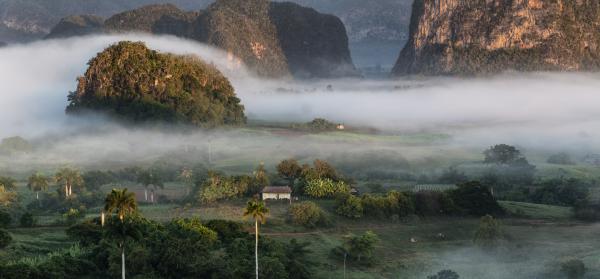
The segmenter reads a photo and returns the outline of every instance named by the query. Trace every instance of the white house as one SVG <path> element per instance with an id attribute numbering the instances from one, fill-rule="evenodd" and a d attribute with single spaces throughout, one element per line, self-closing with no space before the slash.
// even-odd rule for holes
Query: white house
<path id="1" fill-rule="evenodd" d="M 292 191 L 290 187 L 286 186 L 266 186 L 262 191 L 262 199 L 265 200 L 271 199 L 272 200 L 279 200 L 286 199 L 291 201 L 291 195 Z"/>

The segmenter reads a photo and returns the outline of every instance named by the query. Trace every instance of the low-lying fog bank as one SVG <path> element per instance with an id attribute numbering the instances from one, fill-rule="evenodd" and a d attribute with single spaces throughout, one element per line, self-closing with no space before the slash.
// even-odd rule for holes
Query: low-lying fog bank
<path id="1" fill-rule="evenodd" d="M 243 69 L 232 69 L 225 53 L 202 44 L 170 37 L 139 35 L 105 35 L 38 42 L 0 49 L 0 90 L 3 105 L 0 111 L 0 137 L 21 136 L 43 147 L 22 158 L 22 164 L 47 162 L 76 164 L 102 161 L 115 162 L 143 160 L 191 148 L 207 150 L 209 137 L 215 144 L 215 152 L 227 153 L 227 157 L 253 158 L 260 162 L 260 156 L 300 156 L 308 154 L 338 154 L 374 150 L 394 150 L 410 160 L 463 149 L 481 150 L 490 145 L 502 142 L 544 151 L 570 151 L 583 154 L 599 152 L 600 102 L 600 74 L 509 73 L 491 78 L 462 79 L 458 78 L 431 78 L 379 81 L 352 79 L 312 81 L 290 81 L 259 80 Z M 77 76 L 82 75 L 90 58 L 109 45 L 120 40 L 142 40 L 152 49 L 181 54 L 193 53 L 214 64 L 229 77 L 244 105 L 249 119 L 271 122 L 305 122 L 320 117 L 352 127 L 370 127 L 385 135 L 448 135 L 419 143 L 393 140 L 346 139 L 342 136 L 328 138 L 305 135 L 273 134 L 250 130 L 204 131 L 188 131 L 181 133 L 156 129 L 128 129 L 100 117 L 72 118 L 64 114 L 68 92 L 75 89 Z"/>

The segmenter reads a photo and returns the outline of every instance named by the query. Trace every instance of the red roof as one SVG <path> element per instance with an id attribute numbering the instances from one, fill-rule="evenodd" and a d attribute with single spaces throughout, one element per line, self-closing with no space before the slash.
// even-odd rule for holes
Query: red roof
<path id="1" fill-rule="evenodd" d="M 262 191 L 262 193 L 279 193 L 277 194 L 284 193 L 292 193 L 292 191 L 290 187 L 286 186 L 266 186 Z"/>

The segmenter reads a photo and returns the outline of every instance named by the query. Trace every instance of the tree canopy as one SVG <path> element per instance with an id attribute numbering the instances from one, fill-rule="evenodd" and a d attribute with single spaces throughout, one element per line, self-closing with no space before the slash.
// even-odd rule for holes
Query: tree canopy
<path id="1" fill-rule="evenodd" d="M 245 123 L 244 107 L 240 103 L 230 82 L 212 65 L 206 63 L 194 56 L 179 56 L 171 54 L 164 54 L 147 48 L 144 43 L 123 41 L 109 47 L 100 53 L 88 63 L 89 67 L 84 76 L 79 78 L 77 90 L 69 94 L 67 112 L 74 113 L 89 110 L 105 112 L 134 122 L 153 121 L 188 124 L 205 127 L 213 127 L 223 125 L 237 125 Z"/>

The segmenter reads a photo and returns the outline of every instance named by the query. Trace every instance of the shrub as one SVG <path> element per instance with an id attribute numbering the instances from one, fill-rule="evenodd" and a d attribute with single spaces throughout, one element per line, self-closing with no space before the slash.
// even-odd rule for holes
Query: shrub
<path id="1" fill-rule="evenodd" d="M 63 214 L 63 218 L 64 218 L 66 223 L 70 225 L 77 223 L 79 220 L 85 217 L 85 213 L 81 210 L 72 208 L 71 207 L 68 211 Z"/>
<path id="2" fill-rule="evenodd" d="M 306 194 L 312 197 L 319 198 L 329 198 L 333 197 L 338 194 L 348 193 L 350 189 L 346 183 L 342 181 L 335 181 L 328 178 L 322 179 L 314 179 L 308 180 L 305 190 Z"/>
<path id="3" fill-rule="evenodd" d="M 376 217 L 390 217 L 395 216 L 402 217 L 414 213 L 414 206 L 410 198 L 406 194 L 395 191 L 391 191 L 384 196 L 377 196 L 366 194 L 361 197 L 361 202 L 365 215 Z"/>
<path id="4" fill-rule="evenodd" d="M 207 203 L 213 203 L 220 200 L 224 200 L 239 197 L 246 193 L 249 187 L 252 182 L 252 178 L 247 176 L 226 177 L 215 173 L 211 173 L 210 178 L 206 180 L 202 187 L 203 191 L 199 192 L 198 198 L 200 202 Z"/>
<path id="5" fill-rule="evenodd" d="M 446 192 L 425 191 L 421 191 L 414 194 L 413 196 L 415 211 L 416 214 L 423 216 L 452 215 L 451 214 L 456 214 L 459 210 L 454 203 L 450 195 Z"/>
<path id="6" fill-rule="evenodd" d="M 12 219 L 11 215 L 7 212 L 2 210 L 1 212 L 0 210 L 0 228 L 4 228 L 8 227 L 12 223 Z"/>
<path id="7" fill-rule="evenodd" d="M 310 201 L 307 201 L 294 204 L 289 208 L 289 217 L 291 222 L 297 225 L 300 225 L 309 228 L 314 228 L 318 226 L 322 226 L 327 224 L 327 218 L 325 212 L 315 203 Z"/>
<path id="8" fill-rule="evenodd" d="M 6 247 L 12 242 L 12 238 L 9 233 L 5 230 L 1 230 L 0 228 L 0 248 L 2 249 Z"/>
<path id="9" fill-rule="evenodd" d="M 363 208 L 362 204 L 361 199 L 352 195 L 346 194 L 339 196 L 336 200 L 336 213 L 342 216 L 348 217 L 349 218 L 353 218 L 357 219 L 363 217 Z"/>
<path id="10" fill-rule="evenodd" d="M 501 229 L 500 223 L 491 216 L 487 215 L 482 217 L 480 221 L 479 227 L 475 234 L 474 242 L 481 247 L 487 249 L 492 249 L 496 247 L 499 241 L 503 236 Z"/>
<path id="11" fill-rule="evenodd" d="M 458 188 L 449 192 L 451 198 L 455 205 L 469 215 L 477 216 L 492 215 L 500 215 L 504 212 L 493 196 L 489 188 L 476 181 L 472 181 L 458 185 Z"/>
<path id="12" fill-rule="evenodd" d="M 443 270 L 434 275 L 428 276 L 427 279 L 459 279 L 460 277 L 457 273 L 451 270 Z"/>
<path id="13" fill-rule="evenodd" d="M 21 227 L 31 227 L 35 226 L 36 222 L 36 221 L 32 213 L 27 212 L 22 215 L 21 216 L 19 220 Z"/>

